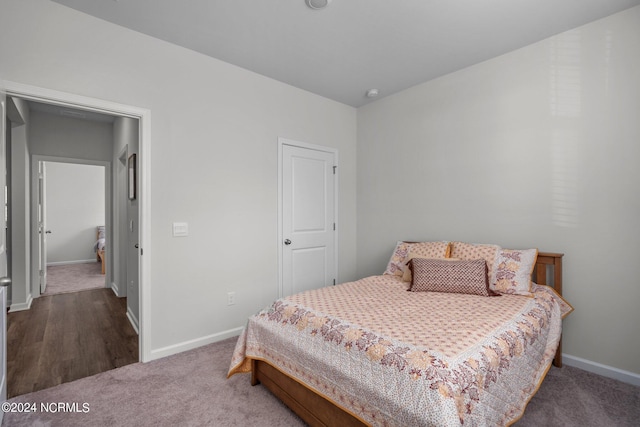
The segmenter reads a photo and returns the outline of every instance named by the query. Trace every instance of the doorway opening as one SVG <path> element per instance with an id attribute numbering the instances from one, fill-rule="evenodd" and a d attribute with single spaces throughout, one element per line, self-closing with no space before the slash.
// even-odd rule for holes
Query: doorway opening
<path id="1" fill-rule="evenodd" d="M 40 295 L 54 295 L 104 287 L 108 285 L 106 278 L 106 257 L 103 252 L 106 246 L 106 197 L 107 165 L 78 162 L 45 161 L 39 156 L 33 156 L 37 161 L 38 188 L 36 203 L 36 219 L 39 260 Z"/>
<path id="2" fill-rule="evenodd" d="M 119 125 L 113 125 L 113 136 L 134 135 L 137 141 L 125 143 L 125 153 L 137 151 L 138 165 L 137 200 L 118 200 L 127 192 L 116 185 L 122 185 L 122 181 L 115 181 L 115 175 L 120 164 L 119 156 L 114 156 L 108 161 L 89 162 L 81 158 L 87 154 L 80 149 L 76 158 L 47 154 L 27 154 L 32 172 L 38 168 L 38 163 L 49 162 L 74 164 L 95 163 L 104 171 L 104 183 L 103 192 L 105 204 L 105 217 L 94 228 L 94 240 L 97 236 L 97 226 L 104 225 L 107 244 L 105 252 L 107 262 L 104 277 L 107 289 L 101 289 L 119 297 L 128 296 L 127 291 L 135 287 L 134 308 L 126 307 L 127 318 L 134 328 L 137 335 L 136 361 L 148 360 L 146 341 L 144 331 L 144 285 L 149 263 L 144 263 L 137 250 L 133 253 L 135 261 L 135 278 L 122 282 L 123 272 L 128 270 L 119 255 L 127 251 L 126 244 L 118 231 L 131 229 L 126 225 L 135 223 L 135 239 L 136 249 L 143 247 L 148 238 L 144 224 L 147 217 L 145 199 L 148 167 L 145 149 L 149 143 L 148 133 L 149 119 L 149 111 L 118 104 L 6 82 L 7 92 L 10 97 L 30 103 L 38 103 L 73 113 L 111 115 L 113 121 L 119 121 Z M 24 302 L 13 300 L 12 309 L 19 311 L 28 309 L 34 301 L 47 291 L 40 288 L 39 260 L 40 244 L 33 235 L 40 235 L 38 222 L 33 220 L 27 220 L 26 228 L 30 229 L 31 249 L 26 257 L 27 269 L 33 273 L 24 291 L 27 295 Z M 36 177 L 28 193 L 31 200 L 31 214 L 22 215 L 23 218 L 38 218 L 37 211 L 38 181 Z M 136 203 L 135 209 L 130 209 L 131 221 L 123 221 L 122 217 L 118 217 L 118 208 Z M 25 237 L 14 233 L 13 239 Z M 48 228 L 42 228 L 45 235 Z"/>

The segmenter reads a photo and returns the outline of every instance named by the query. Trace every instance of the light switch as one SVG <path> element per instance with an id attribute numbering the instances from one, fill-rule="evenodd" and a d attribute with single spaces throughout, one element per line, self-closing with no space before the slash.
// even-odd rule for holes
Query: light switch
<path id="1" fill-rule="evenodd" d="M 173 225 L 173 236 L 176 237 L 181 237 L 188 236 L 188 223 L 182 222 L 174 222 Z"/>

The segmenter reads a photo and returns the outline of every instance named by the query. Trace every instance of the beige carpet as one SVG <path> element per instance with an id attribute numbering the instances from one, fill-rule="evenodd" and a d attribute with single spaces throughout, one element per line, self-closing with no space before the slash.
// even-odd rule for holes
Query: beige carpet
<path id="1" fill-rule="evenodd" d="M 262 386 L 251 387 L 249 374 L 238 374 L 226 380 L 227 372 L 236 338 L 232 338 L 217 343 L 145 364 L 137 363 L 45 390 L 12 398 L 9 402 L 36 404 L 37 413 L 6 413 L 2 426 L 165 426 L 303 426 L 303 422 L 285 407 Z M 529 404 L 523 418 L 515 426 L 520 427 L 591 427 L 638 426 L 640 418 L 640 388 L 565 365 L 562 369 L 551 368 L 540 389 Z M 47 405 L 62 403 L 70 410 L 43 414 L 40 405 L 43 401 Z"/>
<path id="2" fill-rule="evenodd" d="M 48 426 L 52 427 L 119 426 L 151 427 L 182 426 L 304 426 L 303 422 L 262 386 L 251 387 L 249 374 L 226 377 L 236 339 L 232 338 L 210 345 L 148 363 L 137 363 L 48 389 L 12 398 L 9 402 L 26 402 L 36 405 L 37 413 L 5 413 L 2 426 Z M 40 409 L 41 402 L 70 404 L 71 412 L 43 413 Z"/>
<path id="3" fill-rule="evenodd" d="M 105 287 L 105 275 L 101 275 L 101 263 L 97 262 L 90 263 L 70 264 L 51 266 L 47 267 L 47 286 L 44 295 L 51 295 L 63 293 L 75 292 L 85 290 Z"/>

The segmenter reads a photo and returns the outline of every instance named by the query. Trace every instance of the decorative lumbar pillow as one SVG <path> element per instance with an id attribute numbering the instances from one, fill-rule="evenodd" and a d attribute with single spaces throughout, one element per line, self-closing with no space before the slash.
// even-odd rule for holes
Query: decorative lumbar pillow
<path id="1" fill-rule="evenodd" d="M 409 266 L 410 261 L 415 258 L 427 258 L 429 257 L 425 257 L 416 255 L 412 252 L 407 256 L 405 264 L 406 268 L 404 269 L 404 273 L 402 277 L 403 281 L 406 282 L 411 282 L 412 280 L 412 272 L 410 267 Z M 443 261 L 459 261 L 459 259 L 457 258 L 437 258 Z"/>
<path id="2" fill-rule="evenodd" d="M 416 256 L 427 258 L 448 258 L 450 251 L 450 242 L 411 242 L 398 241 L 396 247 L 393 252 L 386 269 L 383 274 L 390 275 L 402 276 L 407 268 L 406 264 L 408 261 L 408 256 L 411 252 Z"/>
<path id="3" fill-rule="evenodd" d="M 495 295 L 489 288 L 487 277 L 487 267 L 485 259 L 451 261 L 435 259 L 414 258 L 409 263 L 413 276 L 410 290 L 416 292 L 421 292 L 425 291 L 432 292 L 460 293 L 485 296 Z"/>
<path id="4" fill-rule="evenodd" d="M 495 262 L 497 254 L 500 250 L 500 246 L 492 244 L 479 244 L 460 242 L 453 242 L 452 245 L 451 257 L 466 260 L 485 259 L 488 270 L 488 277 L 489 283 L 493 283 L 495 280 Z"/>
<path id="5" fill-rule="evenodd" d="M 533 295 L 531 291 L 532 285 L 531 276 L 537 259 L 538 249 L 515 250 L 501 249 L 496 256 L 494 271 L 495 275 L 490 284 L 490 288 L 494 291 L 499 293 L 508 294 L 525 295 L 529 296 Z"/>

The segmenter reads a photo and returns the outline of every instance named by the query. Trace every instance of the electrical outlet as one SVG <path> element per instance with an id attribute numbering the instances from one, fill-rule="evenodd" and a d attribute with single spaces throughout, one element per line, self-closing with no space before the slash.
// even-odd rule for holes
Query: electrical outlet
<path id="1" fill-rule="evenodd" d="M 235 292 L 228 292 L 227 295 L 227 305 L 235 305 L 236 301 L 236 297 Z"/>

